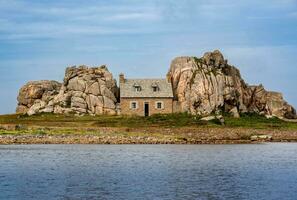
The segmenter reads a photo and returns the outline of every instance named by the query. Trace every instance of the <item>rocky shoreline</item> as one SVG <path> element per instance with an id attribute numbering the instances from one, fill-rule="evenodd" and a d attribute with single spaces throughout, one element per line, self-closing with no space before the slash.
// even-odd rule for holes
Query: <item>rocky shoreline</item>
<path id="1" fill-rule="evenodd" d="M 174 139 L 162 139 L 151 137 L 118 137 L 114 136 L 110 137 L 104 137 L 88 135 L 86 136 L 54 136 L 34 135 L 16 136 L 10 135 L 5 136 L 0 136 L 0 145 L 26 144 L 248 144 L 252 143 L 273 142 L 297 142 L 297 139 L 288 139 L 266 140 L 267 139 L 259 140 L 253 140 L 249 139 L 243 140 L 244 139 L 234 140 L 219 140 L 212 139 L 208 140 L 192 139 L 184 139 L 182 140 L 178 139 L 172 140 Z"/>
<path id="2" fill-rule="evenodd" d="M 171 128 L 131 129 L 125 128 L 104 128 L 82 133 L 59 133 L 59 130 L 51 130 L 51 133 L 24 133 L 20 132 L 15 134 L 9 134 L 9 133 L 0 135 L 0 144 L 4 145 L 13 144 L 243 144 L 267 142 L 297 142 L 297 131 L 267 130 L 241 129 L 243 128 L 234 129 L 226 128 L 179 128 L 175 129 Z"/>
<path id="3" fill-rule="evenodd" d="M 189 140 L 185 139 L 186 140 L 172 139 L 162 139 L 151 137 L 124 137 L 118 136 L 106 137 L 94 136 L 90 135 L 84 136 L 68 136 L 64 135 L 58 136 L 31 135 L 18 136 L 7 135 L 9 136 L 0 136 L 0 144 L 59 144 L 242 144 L 256 142 L 249 140 L 197 140 L 193 139 Z"/>

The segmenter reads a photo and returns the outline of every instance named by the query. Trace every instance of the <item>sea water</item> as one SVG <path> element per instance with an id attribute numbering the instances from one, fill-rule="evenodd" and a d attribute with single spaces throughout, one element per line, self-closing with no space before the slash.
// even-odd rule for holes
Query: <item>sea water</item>
<path id="1" fill-rule="evenodd" d="M 0 145 L 0 199 L 6 200 L 11 199 L 114 199 L 118 200 L 137 199 L 147 199 L 151 200 L 160 199 L 255 199 L 259 200 L 264 199 L 297 199 L 297 143 L 268 143 L 266 144 L 227 145 L 6 145 Z"/>

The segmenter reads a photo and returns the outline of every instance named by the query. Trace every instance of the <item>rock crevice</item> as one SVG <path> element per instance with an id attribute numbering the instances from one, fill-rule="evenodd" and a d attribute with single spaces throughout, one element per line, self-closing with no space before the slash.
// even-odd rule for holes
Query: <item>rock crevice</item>
<path id="1" fill-rule="evenodd" d="M 240 113 L 253 112 L 270 116 L 276 116 L 282 118 L 293 118 L 297 115 L 295 109 L 284 100 L 281 93 L 266 91 L 262 85 L 256 86 L 250 86 L 242 79 L 239 71 L 236 67 L 229 65 L 219 50 L 215 50 L 214 52 L 206 52 L 202 58 L 190 57 L 177 57 L 172 62 L 168 74 L 171 76 L 173 91 L 175 98 L 180 104 L 182 112 L 188 112 L 192 114 L 207 115 L 217 112 L 228 112 L 237 118 Z"/>
<path id="2" fill-rule="evenodd" d="M 73 66 L 66 69 L 65 75 L 63 83 L 59 83 L 55 81 L 36 81 L 30 82 L 23 86 L 19 92 L 17 112 L 20 113 L 26 113 L 30 115 L 44 112 L 57 113 L 61 114 L 65 113 L 94 114 L 98 115 L 103 114 L 116 114 L 117 93 L 118 90 L 116 82 L 112 75 L 105 66 L 90 68 L 86 66 L 78 66 L 80 67 Z"/>
<path id="3" fill-rule="evenodd" d="M 188 112 L 195 115 L 209 115 L 213 113 L 227 112 L 235 117 L 239 117 L 241 113 L 256 113 L 265 115 L 269 117 L 274 116 L 281 118 L 296 118 L 296 110 L 284 100 L 282 94 L 277 92 L 266 91 L 262 85 L 254 86 L 250 86 L 241 78 L 240 71 L 235 67 L 229 64 L 219 50 L 205 53 L 202 58 L 184 56 L 175 58 L 171 64 L 168 74 L 172 84 L 174 99 L 178 108 L 173 110 L 184 112 Z M 114 78 L 105 65 L 98 67 L 89 67 L 84 66 L 79 66 L 67 67 L 63 83 L 54 81 L 37 81 L 29 82 L 20 89 L 18 99 L 17 113 L 26 113 L 30 115 L 46 112 L 51 113 L 70 113 L 100 115 L 105 114 L 117 114 L 119 98 L 119 89 Z"/>

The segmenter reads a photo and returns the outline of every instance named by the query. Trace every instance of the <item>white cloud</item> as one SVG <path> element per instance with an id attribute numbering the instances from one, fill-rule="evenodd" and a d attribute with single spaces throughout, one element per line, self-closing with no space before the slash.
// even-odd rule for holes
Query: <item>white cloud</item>
<path id="1" fill-rule="evenodd" d="M 30 24 L 22 24 L 16 25 L 18 24 L 6 26 L 5 32 L 9 32 L 5 36 L 1 36 L 1 39 L 8 40 L 19 40 L 49 38 L 65 38 L 74 37 L 95 36 L 103 35 L 124 34 L 132 34 L 147 33 L 147 30 L 139 28 L 121 28 L 104 26 L 86 25 L 79 25 L 71 24 L 73 25 L 63 24 L 57 24 L 47 23 L 43 24 L 35 23 Z M 3 32 L 4 27 L 2 27 Z"/>
<path id="2" fill-rule="evenodd" d="M 18 80 L 23 82 L 30 79 L 49 78 L 63 76 L 64 67 L 72 63 L 110 64 L 118 67 L 113 72 L 127 71 L 132 76 L 148 76 L 157 75 L 166 71 L 171 59 L 176 56 L 187 55 L 194 55 L 201 56 L 206 51 L 217 49 L 221 50 L 230 63 L 240 67 L 243 75 L 250 84 L 263 82 L 268 89 L 283 91 L 288 94 L 289 87 L 295 93 L 293 86 L 297 84 L 294 76 L 297 72 L 293 65 L 297 62 L 295 58 L 296 46 L 273 46 L 273 44 L 291 44 L 296 39 L 286 37 L 286 32 L 292 34 L 296 32 L 293 19 L 297 19 L 296 6 L 296 0 L 258 0 L 246 1 L 230 0 L 226 1 L 220 0 L 161 0 L 141 1 L 137 0 L 101 1 L 82 1 L 81 5 L 77 5 L 77 1 L 60 0 L 50 1 L 20 0 L 0 0 L 0 41 L 2 46 L 0 68 L 11 82 Z M 281 32 L 278 26 L 276 19 L 281 19 L 288 23 L 283 23 Z M 137 65 L 137 70 L 128 70 Z M 292 93 L 291 98 L 296 95 Z"/>
<path id="3" fill-rule="evenodd" d="M 158 9 L 153 6 L 138 6 L 118 5 L 100 6 L 96 5 L 92 6 L 88 5 L 76 6 L 75 7 L 66 5 L 59 6 L 35 4 L 31 2 L 12 1 L 14 6 L 11 6 L 8 1 L 0 1 L 0 31 L 2 34 L 0 40 L 15 40 L 41 38 L 56 38 L 72 36 L 106 35 L 119 34 L 129 34 L 150 33 L 154 30 L 144 23 L 155 22 L 162 17 Z"/>
<path id="4" fill-rule="evenodd" d="M 139 13 L 135 12 L 137 13 L 124 13 L 116 14 L 106 17 L 105 19 L 109 21 L 113 21 L 130 20 L 156 20 L 160 19 L 161 16 L 159 14 L 155 13 Z"/>

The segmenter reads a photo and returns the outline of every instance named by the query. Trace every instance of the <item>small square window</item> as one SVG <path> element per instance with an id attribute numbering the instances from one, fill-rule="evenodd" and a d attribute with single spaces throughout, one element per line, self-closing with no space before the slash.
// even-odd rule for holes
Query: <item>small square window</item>
<path id="1" fill-rule="evenodd" d="M 157 102 L 157 107 L 158 109 L 162 109 L 162 102 Z"/>
<path id="2" fill-rule="evenodd" d="M 137 101 L 133 101 L 131 102 L 130 103 L 130 109 L 137 109 L 138 108 L 138 104 Z"/>
<path id="3" fill-rule="evenodd" d="M 139 86 L 134 86 L 136 92 L 140 92 L 141 91 L 141 87 Z"/>

